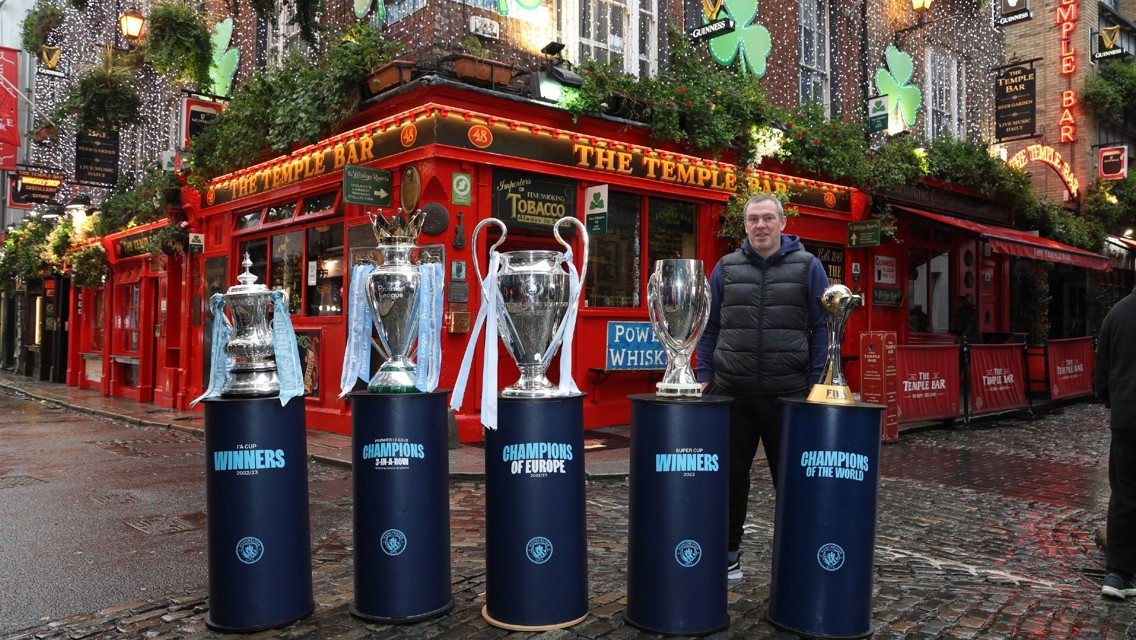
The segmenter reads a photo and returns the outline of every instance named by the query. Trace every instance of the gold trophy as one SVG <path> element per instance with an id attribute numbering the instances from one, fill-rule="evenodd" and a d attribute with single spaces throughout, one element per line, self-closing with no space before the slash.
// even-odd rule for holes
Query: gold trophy
<path id="1" fill-rule="evenodd" d="M 862 296 L 854 295 L 845 285 L 832 285 L 824 290 L 819 299 L 821 306 L 827 313 L 826 317 L 829 334 L 829 341 L 825 366 L 820 381 L 812 387 L 807 401 L 829 404 L 854 404 L 850 389 L 842 372 L 841 361 L 841 344 L 850 312 L 862 303 Z"/>

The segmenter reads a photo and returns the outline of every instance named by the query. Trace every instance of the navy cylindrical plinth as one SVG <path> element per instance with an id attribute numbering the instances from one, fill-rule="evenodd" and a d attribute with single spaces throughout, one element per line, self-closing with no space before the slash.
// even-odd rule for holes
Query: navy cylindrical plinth
<path id="1" fill-rule="evenodd" d="M 877 405 L 841 405 L 814 403 L 801 400 L 783 400 L 785 406 L 782 420 L 770 603 L 766 619 L 774 626 L 803 636 L 826 638 L 861 638 L 872 634 L 871 607 L 882 420 L 885 407 Z"/>
<path id="2" fill-rule="evenodd" d="M 728 465 L 729 453 L 730 397 L 704 396 L 699 399 L 671 399 L 645 394 L 631 396 L 631 432 L 627 604 L 623 617 L 629 624 L 654 633 L 676 635 L 702 635 L 728 627 L 727 593 Z"/>
<path id="3" fill-rule="evenodd" d="M 352 467 L 354 510 L 354 599 L 350 613 L 365 620 L 393 623 L 416 621 L 443 613 L 452 606 L 448 468 L 447 389 L 428 393 L 352 393 Z"/>
<path id="4" fill-rule="evenodd" d="M 583 433 L 583 395 L 542 399 L 499 398 L 497 430 L 485 430 L 486 518 L 486 603 L 482 615 L 494 626 L 515 630 L 537 630 L 567 627 L 582 621 L 588 612 Z"/>
<path id="5" fill-rule="evenodd" d="M 203 401 L 206 460 L 206 497 L 209 581 L 209 608 L 205 622 L 211 628 L 226 631 L 252 631 L 281 626 L 309 614 L 314 609 L 308 500 L 307 459 L 304 398 L 298 396 L 282 406 L 277 398 L 249 399 L 215 399 Z"/>

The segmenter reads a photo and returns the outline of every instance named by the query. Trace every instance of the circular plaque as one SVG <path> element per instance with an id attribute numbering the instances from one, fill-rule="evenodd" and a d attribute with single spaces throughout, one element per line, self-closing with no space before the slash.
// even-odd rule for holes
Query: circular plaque
<path id="1" fill-rule="evenodd" d="M 437 235 L 445 231 L 449 223 L 449 214 L 445 207 L 439 203 L 430 203 L 422 207 L 421 211 L 426 215 L 421 231 L 428 235 Z"/>
<path id="2" fill-rule="evenodd" d="M 417 169 L 413 166 L 408 166 L 403 173 L 400 189 L 400 200 L 403 210 L 412 215 L 417 209 L 421 195 L 422 188 L 420 175 Z"/>

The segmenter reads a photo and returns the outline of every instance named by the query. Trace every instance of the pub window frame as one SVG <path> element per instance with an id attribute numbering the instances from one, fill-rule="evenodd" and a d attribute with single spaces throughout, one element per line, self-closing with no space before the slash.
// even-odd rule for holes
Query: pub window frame
<path id="1" fill-rule="evenodd" d="M 922 304 L 927 320 L 926 331 L 921 333 L 950 335 L 952 328 L 952 305 L 951 276 L 955 258 L 952 244 L 946 240 L 945 230 L 934 225 L 912 222 L 909 231 L 907 256 L 908 264 L 908 280 L 907 284 L 908 310 L 909 315 L 917 301 Z M 924 289 L 922 297 L 917 298 L 915 294 L 916 269 L 911 258 L 919 252 L 924 252 L 927 277 L 921 285 Z M 940 259 L 945 259 L 945 265 L 940 265 L 942 269 L 936 269 L 933 263 Z M 935 273 L 939 274 L 938 279 L 930 277 Z"/>

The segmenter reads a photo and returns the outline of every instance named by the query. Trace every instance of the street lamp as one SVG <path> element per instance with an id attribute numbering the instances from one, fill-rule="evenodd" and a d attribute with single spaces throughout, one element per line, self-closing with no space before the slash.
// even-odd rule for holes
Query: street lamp
<path id="1" fill-rule="evenodd" d="M 141 37 L 143 28 L 145 21 L 145 16 L 135 9 L 131 7 L 119 16 L 119 28 L 121 33 L 126 40 L 131 43 L 136 43 Z"/>
<path id="2" fill-rule="evenodd" d="M 88 209 L 91 203 L 90 197 L 86 194 L 77 194 L 69 201 L 65 207 L 65 212 L 72 220 L 73 228 L 82 233 L 83 225 L 87 219 Z"/>
<path id="3" fill-rule="evenodd" d="M 912 4 L 913 10 L 917 13 L 921 11 L 929 11 L 933 0 L 912 0 Z"/>

